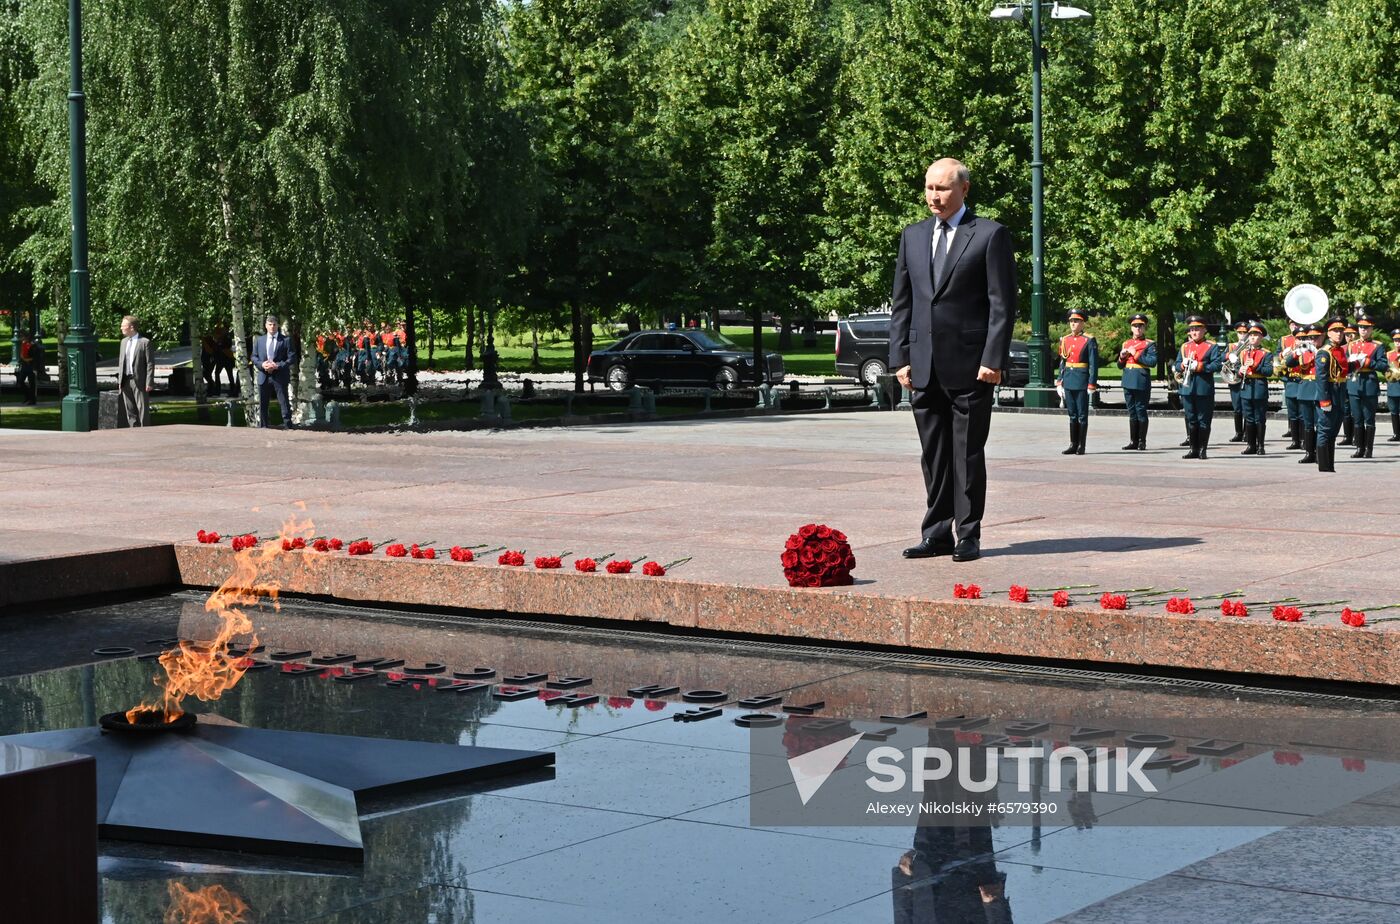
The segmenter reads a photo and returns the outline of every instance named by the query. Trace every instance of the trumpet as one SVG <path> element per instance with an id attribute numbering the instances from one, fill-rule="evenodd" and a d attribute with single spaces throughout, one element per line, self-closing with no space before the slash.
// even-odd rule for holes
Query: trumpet
<path id="1" fill-rule="evenodd" d="M 1186 344 L 1183 344 L 1180 355 L 1179 362 L 1183 371 L 1178 374 L 1173 366 L 1174 377 L 1182 389 L 1188 389 L 1191 385 L 1193 374 L 1193 370 L 1186 367 L 1186 363 L 1194 361 L 1187 358 L 1185 348 Z"/>

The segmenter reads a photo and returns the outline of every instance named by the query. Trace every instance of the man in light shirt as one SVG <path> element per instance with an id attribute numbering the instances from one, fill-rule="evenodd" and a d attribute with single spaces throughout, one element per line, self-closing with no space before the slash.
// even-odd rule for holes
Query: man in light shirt
<path id="1" fill-rule="evenodd" d="M 140 427 L 149 426 L 149 397 L 154 387 L 154 348 L 150 340 L 139 333 L 137 318 L 128 314 L 121 320 L 121 332 L 123 336 L 119 350 L 119 383 L 120 393 L 118 420 L 118 427 Z"/>

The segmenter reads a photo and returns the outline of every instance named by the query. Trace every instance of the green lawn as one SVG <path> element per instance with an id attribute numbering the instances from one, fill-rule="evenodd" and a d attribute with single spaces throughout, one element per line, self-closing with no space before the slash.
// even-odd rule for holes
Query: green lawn
<path id="1" fill-rule="evenodd" d="M 407 423 L 408 407 L 400 402 L 341 403 L 341 424 L 345 428 L 378 427 Z M 196 424 L 224 426 L 227 416 L 222 404 L 210 405 L 207 421 L 200 421 L 194 400 L 183 401 L 161 401 L 153 405 L 152 425 Z M 61 424 L 61 413 L 58 407 L 27 407 L 7 405 L 0 412 L 0 427 L 23 429 L 58 430 Z M 418 406 L 418 417 L 425 422 L 473 420 L 479 418 L 480 404 L 478 400 L 424 402 Z M 626 412 L 629 403 L 625 397 L 610 398 L 601 395 L 580 397 L 572 403 L 574 415 L 591 415 Z M 565 405 L 559 401 L 512 402 L 512 420 L 532 420 L 564 416 Z M 657 402 L 657 416 L 673 416 L 698 411 L 704 399 Z M 269 415 L 272 420 L 281 420 L 276 401 L 270 404 Z M 731 406 L 747 406 L 750 402 L 746 399 L 737 401 Z M 724 406 L 717 401 L 715 407 Z"/>

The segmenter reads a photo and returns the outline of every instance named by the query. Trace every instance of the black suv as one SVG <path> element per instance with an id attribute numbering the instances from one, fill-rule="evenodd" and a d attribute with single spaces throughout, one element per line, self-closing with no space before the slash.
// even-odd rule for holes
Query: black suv
<path id="1" fill-rule="evenodd" d="M 889 331 L 891 318 L 889 314 L 865 314 L 843 318 L 838 322 L 835 350 L 835 369 L 838 374 L 850 376 L 867 385 L 874 385 L 878 376 L 888 373 Z M 1029 382 L 1029 353 L 1027 343 L 1012 339 L 1010 346 L 1010 366 L 1002 385 L 1014 388 L 1025 388 Z"/>

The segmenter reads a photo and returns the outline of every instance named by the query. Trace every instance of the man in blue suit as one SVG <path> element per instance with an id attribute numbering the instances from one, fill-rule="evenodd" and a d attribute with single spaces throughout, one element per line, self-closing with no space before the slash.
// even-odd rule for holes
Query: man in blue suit
<path id="1" fill-rule="evenodd" d="M 268 427 L 268 404 L 271 393 L 275 392 L 281 411 L 284 430 L 292 427 L 292 418 L 288 390 L 290 375 L 296 359 L 288 340 L 280 331 L 279 318 L 270 315 L 265 318 L 265 333 L 254 338 L 252 349 L 252 361 L 259 390 L 259 427 Z"/>

